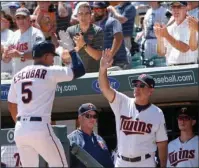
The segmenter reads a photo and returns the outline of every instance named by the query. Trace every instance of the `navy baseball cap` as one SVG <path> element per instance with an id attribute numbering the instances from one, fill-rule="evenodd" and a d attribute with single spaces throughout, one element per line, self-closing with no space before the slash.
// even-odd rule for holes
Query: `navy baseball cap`
<path id="1" fill-rule="evenodd" d="M 132 83 L 135 83 L 139 81 L 143 83 L 148 85 L 149 87 L 154 88 L 155 86 L 155 82 L 152 76 L 145 74 L 141 74 L 138 78 L 138 79 L 133 80 Z"/>
<path id="2" fill-rule="evenodd" d="M 174 4 L 175 3 L 177 3 L 181 5 L 186 6 L 188 5 L 186 1 L 172 1 L 174 2 L 170 2 L 170 6 Z"/>
<path id="3" fill-rule="evenodd" d="M 91 7 L 94 8 L 106 8 L 110 5 L 109 4 L 108 2 L 104 2 L 96 1 L 96 3 L 95 1 Z"/>
<path id="4" fill-rule="evenodd" d="M 59 55 L 55 53 L 55 48 L 54 44 L 50 41 L 42 41 L 44 42 L 37 43 L 33 46 L 32 55 L 33 59 L 35 58 L 39 58 L 43 56 L 43 55 L 47 53 L 51 53 L 55 56 L 57 56 Z"/>
<path id="5" fill-rule="evenodd" d="M 98 113 L 96 106 L 91 103 L 84 103 L 86 104 L 82 104 L 79 108 L 78 111 L 78 115 L 81 115 L 90 111 L 96 111 L 94 112 Z"/>
<path id="6" fill-rule="evenodd" d="M 187 107 L 183 107 L 179 109 L 177 116 L 184 115 L 191 117 L 193 119 L 195 119 L 196 116 L 195 111 L 193 108 L 194 107 L 189 107 L 191 106 Z"/>

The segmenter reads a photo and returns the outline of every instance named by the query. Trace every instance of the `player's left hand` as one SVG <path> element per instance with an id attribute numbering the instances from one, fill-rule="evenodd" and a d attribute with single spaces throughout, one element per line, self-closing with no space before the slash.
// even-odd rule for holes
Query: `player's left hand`
<path id="1" fill-rule="evenodd" d="M 73 42 L 68 32 L 66 31 L 60 30 L 58 34 L 59 34 L 60 40 L 60 45 L 64 48 L 70 50 L 68 51 L 72 51 L 74 48 Z"/>

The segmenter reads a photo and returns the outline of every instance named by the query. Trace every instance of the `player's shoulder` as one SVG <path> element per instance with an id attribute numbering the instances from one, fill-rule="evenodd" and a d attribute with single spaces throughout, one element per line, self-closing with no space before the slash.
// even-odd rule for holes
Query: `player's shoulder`
<path id="1" fill-rule="evenodd" d="M 177 145 L 179 141 L 179 137 L 178 137 L 175 139 L 170 141 L 168 145 L 169 147 L 176 146 L 176 143 Z"/>
<path id="2" fill-rule="evenodd" d="M 159 114 L 163 114 L 162 110 L 160 108 L 153 104 L 151 104 L 151 108 L 154 112 Z"/>

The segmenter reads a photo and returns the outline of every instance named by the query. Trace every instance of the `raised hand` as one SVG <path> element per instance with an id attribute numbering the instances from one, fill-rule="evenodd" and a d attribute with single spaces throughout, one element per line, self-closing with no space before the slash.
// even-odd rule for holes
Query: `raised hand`
<path id="1" fill-rule="evenodd" d="M 103 69 L 104 70 L 112 66 L 113 60 L 112 54 L 110 49 L 105 49 L 102 53 L 102 57 L 100 63 L 100 69 Z"/>
<path id="2" fill-rule="evenodd" d="M 198 19 L 191 16 L 187 16 L 188 23 L 190 31 L 194 31 L 198 32 L 199 30 L 199 20 Z"/>
<path id="3" fill-rule="evenodd" d="M 60 30 L 59 33 L 58 33 L 61 40 L 60 41 L 60 45 L 64 48 L 70 50 L 68 51 L 72 51 L 74 48 L 73 40 L 71 38 L 68 32 L 66 31 Z"/>

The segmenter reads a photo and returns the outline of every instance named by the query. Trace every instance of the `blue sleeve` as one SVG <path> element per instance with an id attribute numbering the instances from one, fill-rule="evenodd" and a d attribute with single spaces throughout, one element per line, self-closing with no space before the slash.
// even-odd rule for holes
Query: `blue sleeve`
<path id="1" fill-rule="evenodd" d="M 85 70 L 83 63 L 78 53 L 74 50 L 72 51 L 70 51 L 70 53 L 72 61 L 72 69 L 74 74 L 74 78 L 78 78 L 82 76 L 86 73 Z"/>

